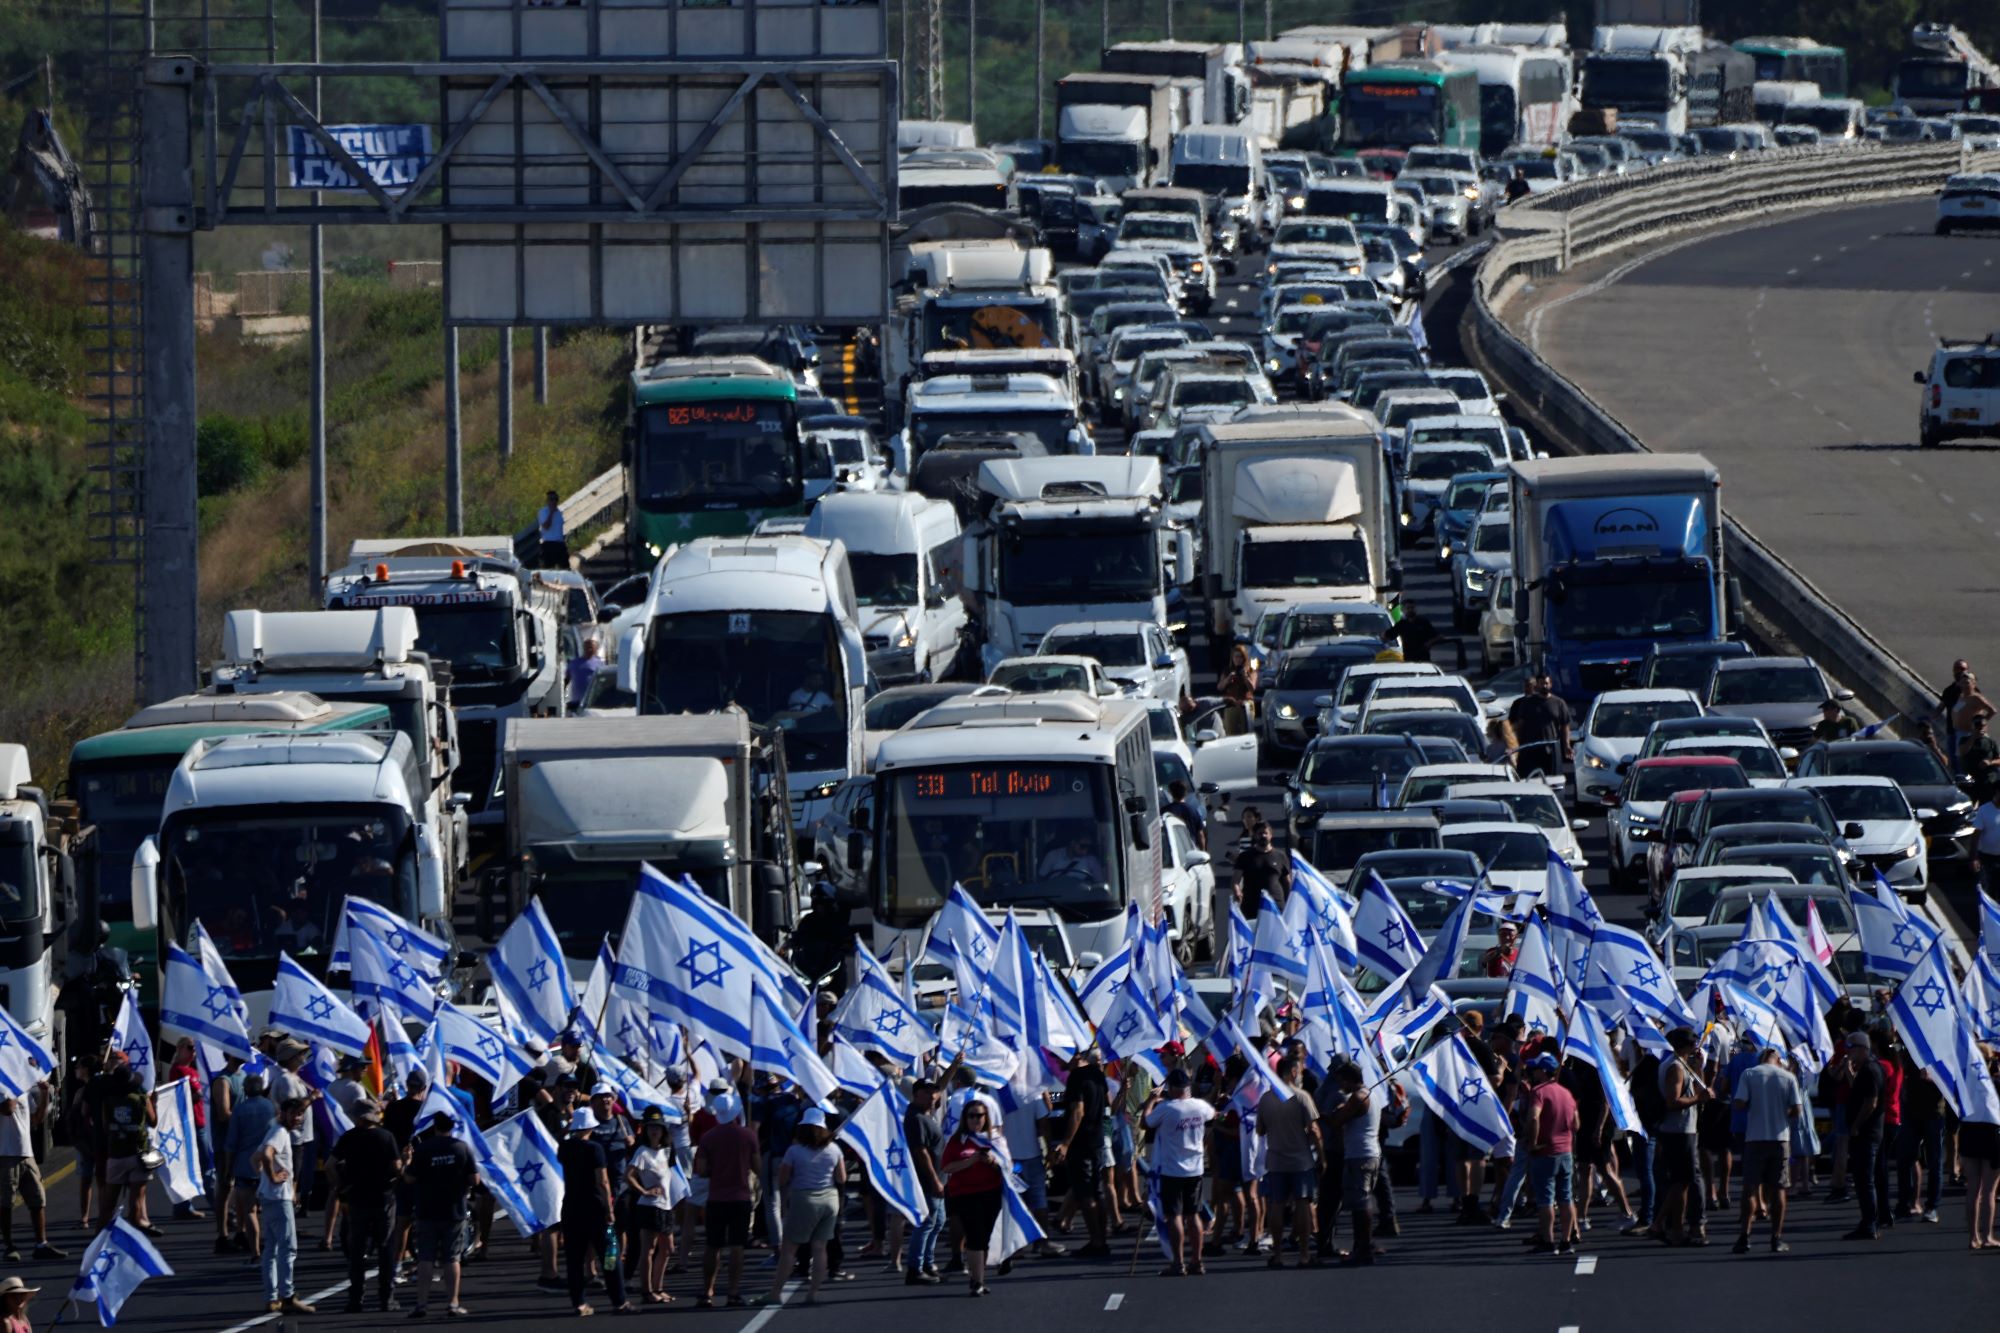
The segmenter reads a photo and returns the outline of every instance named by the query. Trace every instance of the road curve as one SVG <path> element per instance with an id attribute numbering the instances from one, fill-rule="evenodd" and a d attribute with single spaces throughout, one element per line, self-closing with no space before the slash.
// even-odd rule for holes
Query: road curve
<path id="1" fill-rule="evenodd" d="M 1980 655 L 2000 570 L 2000 441 L 1963 442 L 1923 451 L 1915 441 L 1920 390 L 1912 381 L 1938 336 L 1979 337 L 2000 327 L 2000 238 L 1933 236 L 1934 205 L 1927 199 L 1832 211 L 1722 232 L 1573 269 L 1509 313 L 1545 360 L 1591 395 L 1653 450 L 1699 450 L 1721 467 L 1727 510 L 1926 679 L 1942 681 L 1954 656 Z"/>

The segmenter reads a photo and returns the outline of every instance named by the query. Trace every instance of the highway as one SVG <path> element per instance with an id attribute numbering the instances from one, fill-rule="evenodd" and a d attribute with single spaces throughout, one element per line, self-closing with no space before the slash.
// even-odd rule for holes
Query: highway
<path id="1" fill-rule="evenodd" d="M 1707 233 L 1688 241 L 1577 267 L 1518 302 L 1509 315 L 1541 355 L 1654 449 L 1701 451 L 1722 469 L 1727 510 L 1926 679 L 1942 683 L 1955 656 L 1970 655 L 1978 668 L 1984 635 L 1969 623 L 1994 591 L 1993 559 L 2000 539 L 2000 441 L 1970 441 L 1923 450 L 1915 443 L 1919 388 L 1911 382 L 1939 336 L 1980 338 L 2000 325 L 2000 245 L 1986 237 L 1932 235 L 1934 204 L 1925 199 L 1809 214 L 1766 225 Z"/>

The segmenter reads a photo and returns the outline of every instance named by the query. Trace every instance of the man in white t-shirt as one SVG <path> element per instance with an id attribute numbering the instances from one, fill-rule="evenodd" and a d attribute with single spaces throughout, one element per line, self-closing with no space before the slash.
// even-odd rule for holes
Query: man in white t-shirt
<path id="1" fill-rule="evenodd" d="M 1208 1125 L 1216 1113 L 1211 1105 L 1190 1096 L 1191 1078 L 1183 1068 L 1170 1070 L 1164 1083 L 1164 1099 L 1158 1091 L 1142 1113 L 1142 1124 L 1154 1132 L 1153 1167 L 1158 1174 L 1161 1209 L 1167 1227 L 1173 1262 L 1161 1271 L 1164 1277 L 1204 1272 L 1202 1260 L 1203 1228 L 1199 1213 L 1201 1184 L 1205 1173 L 1205 1143 Z"/>
<path id="2" fill-rule="evenodd" d="M 47 1082 L 31 1083 L 25 1095 L 13 1096 L 0 1090 L 0 1249 L 7 1264 L 19 1264 L 23 1259 L 16 1247 L 13 1229 L 14 1202 L 17 1195 L 28 1213 L 35 1237 L 34 1258 L 43 1261 L 65 1258 L 66 1252 L 48 1243 L 46 1196 L 35 1153 L 33 1128 L 44 1120 L 50 1099 Z"/>
<path id="3" fill-rule="evenodd" d="M 256 1193 L 264 1243 L 260 1259 L 267 1312 L 311 1314 L 315 1308 L 295 1297 L 294 1272 L 297 1250 L 297 1231 L 294 1210 L 294 1136 L 307 1116 L 309 1104 L 303 1097 L 281 1101 L 277 1118 L 255 1150 L 252 1159 L 257 1175 Z"/>

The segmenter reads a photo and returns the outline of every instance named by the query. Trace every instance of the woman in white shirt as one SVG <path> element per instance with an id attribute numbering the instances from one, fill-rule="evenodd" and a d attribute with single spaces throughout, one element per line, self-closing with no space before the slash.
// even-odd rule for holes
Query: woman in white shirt
<path id="1" fill-rule="evenodd" d="M 639 1139 L 628 1162 L 625 1182 L 634 1192 L 634 1210 L 640 1250 L 638 1258 L 648 1302 L 668 1304 L 674 1298 L 664 1290 L 664 1278 L 672 1250 L 672 1219 L 674 1202 L 674 1151 L 664 1113 L 659 1107 L 647 1107 L 639 1124 Z"/>

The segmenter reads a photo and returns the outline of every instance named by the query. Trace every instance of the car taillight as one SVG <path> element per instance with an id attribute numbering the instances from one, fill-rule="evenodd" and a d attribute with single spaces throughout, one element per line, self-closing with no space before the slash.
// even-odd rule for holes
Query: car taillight
<path id="1" fill-rule="evenodd" d="M 1931 387 L 1930 395 L 1931 397 L 1931 407 L 1935 409 L 1941 406 L 1941 385 L 1934 383 Z"/>

